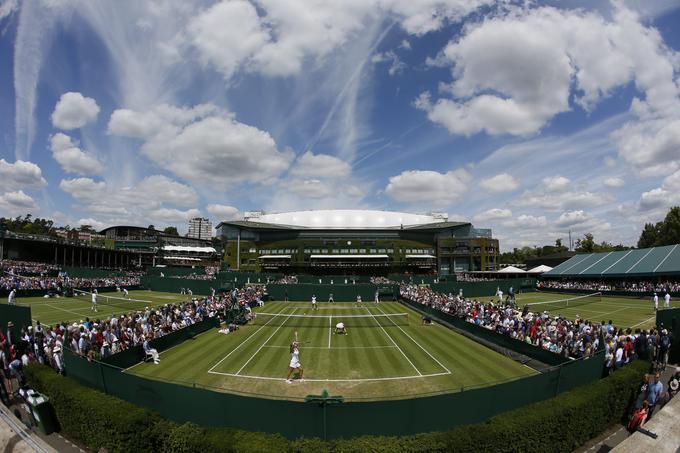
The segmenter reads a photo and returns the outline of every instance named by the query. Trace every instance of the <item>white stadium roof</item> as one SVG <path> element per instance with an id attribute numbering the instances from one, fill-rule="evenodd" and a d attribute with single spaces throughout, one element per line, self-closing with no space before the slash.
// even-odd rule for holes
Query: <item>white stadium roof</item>
<path id="1" fill-rule="evenodd" d="M 296 211 L 266 214 L 259 212 L 248 212 L 243 220 L 265 223 L 313 228 L 381 228 L 430 224 L 448 221 L 448 214 L 444 213 L 418 214 L 376 210 L 311 210 L 307 211 Z"/>

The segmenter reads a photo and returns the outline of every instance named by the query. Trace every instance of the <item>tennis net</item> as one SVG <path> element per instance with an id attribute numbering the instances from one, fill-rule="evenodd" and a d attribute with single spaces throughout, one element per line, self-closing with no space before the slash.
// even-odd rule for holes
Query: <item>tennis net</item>
<path id="1" fill-rule="evenodd" d="M 380 327 L 405 326 L 409 324 L 407 313 L 356 315 L 310 315 L 275 313 L 268 313 L 258 312 L 251 322 L 256 325 L 302 327 L 306 327 L 311 328 L 315 327 L 324 328 L 333 327 L 342 322 L 347 328 L 364 327 Z"/>
<path id="2" fill-rule="evenodd" d="M 600 292 L 590 294 L 557 300 L 538 302 L 530 303 L 526 304 L 531 312 L 541 312 L 545 311 L 552 312 L 565 309 L 572 308 L 588 304 L 601 302 L 602 293 Z"/>
<path id="3" fill-rule="evenodd" d="M 154 305 L 158 305 L 153 302 L 154 301 L 126 298 L 124 297 L 107 295 L 106 293 L 102 294 L 97 293 L 97 305 L 103 305 L 112 306 L 126 310 L 131 311 L 143 310 L 147 307 Z M 73 289 L 74 297 L 87 302 L 91 302 L 92 292 L 83 291 L 77 289 Z"/>

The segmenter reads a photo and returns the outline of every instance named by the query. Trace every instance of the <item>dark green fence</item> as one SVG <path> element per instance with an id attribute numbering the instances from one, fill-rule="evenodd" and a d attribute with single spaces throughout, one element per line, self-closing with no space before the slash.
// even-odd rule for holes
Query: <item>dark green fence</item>
<path id="1" fill-rule="evenodd" d="M 217 280 L 228 282 L 234 282 L 238 284 L 255 283 L 267 283 L 267 281 L 276 281 L 282 278 L 284 274 L 278 273 L 265 273 L 234 271 L 222 271 L 217 274 Z"/>
<path id="2" fill-rule="evenodd" d="M 191 267 L 175 267 L 169 266 L 167 267 L 148 267 L 146 271 L 147 275 L 152 276 L 160 276 L 161 272 L 165 277 L 176 276 L 180 276 L 196 274 L 197 275 L 205 275 L 205 267 L 201 266 Z"/>
<path id="3" fill-rule="evenodd" d="M 515 279 L 510 279 L 494 280 L 478 282 L 458 282 L 434 283 L 429 286 L 435 291 L 446 294 L 450 293 L 457 294 L 461 288 L 465 297 L 494 297 L 496 293 L 497 288 L 500 288 L 507 296 L 509 287 L 513 287 L 516 294 L 521 291 L 534 290 L 536 285 L 536 278 L 517 278 Z"/>
<path id="4" fill-rule="evenodd" d="M 210 295 L 213 288 L 217 291 L 227 290 L 231 288 L 230 284 L 214 280 L 197 280 L 167 277 L 151 276 L 146 275 L 141 278 L 141 287 L 155 291 L 175 293 L 180 293 L 181 289 L 190 289 L 196 295 Z"/>
<path id="5" fill-rule="evenodd" d="M 13 325 L 11 331 L 15 339 L 19 339 L 20 335 L 21 329 L 32 325 L 31 307 L 13 305 L 9 305 L 2 303 L 0 306 L 0 331 L 2 331 L 5 335 L 7 331 L 7 324 L 12 321 Z"/>
<path id="6" fill-rule="evenodd" d="M 468 322 L 450 314 L 441 311 L 432 307 L 414 302 L 407 299 L 401 299 L 401 302 L 414 309 L 422 313 L 426 313 L 435 319 L 451 325 L 455 328 L 469 333 L 480 340 L 487 341 L 501 348 L 510 350 L 538 361 L 551 366 L 559 365 L 572 361 L 570 359 L 510 337 L 474 324 Z"/>
<path id="7" fill-rule="evenodd" d="M 328 300 L 330 294 L 332 293 L 335 301 L 352 301 L 356 300 L 357 295 L 361 295 L 363 301 L 374 301 L 376 291 L 380 291 L 380 296 L 382 300 L 391 300 L 398 296 L 398 287 L 395 285 L 382 285 L 364 284 L 348 285 L 328 284 L 324 285 L 314 284 L 303 284 L 299 283 L 290 285 L 282 284 L 271 284 L 267 285 L 267 291 L 270 299 L 279 301 L 284 300 L 287 294 L 288 300 L 293 301 L 310 301 L 314 294 L 320 302 Z"/>
<path id="8" fill-rule="evenodd" d="M 161 352 L 185 341 L 192 339 L 197 335 L 208 330 L 218 327 L 220 326 L 219 318 L 208 318 L 201 322 L 197 323 L 155 339 L 150 342 L 151 346 Z M 116 367 L 126 369 L 144 359 L 144 352 L 141 345 L 110 356 L 103 360 L 103 362 Z"/>
<path id="9" fill-rule="evenodd" d="M 673 343 L 671 344 L 669 362 L 672 363 L 680 363 L 680 308 L 672 308 L 668 309 L 658 310 L 656 316 L 656 325 L 660 328 L 664 328 L 672 332 Z"/>
<path id="10" fill-rule="evenodd" d="M 329 439 L 344 438 L 370 434 L 393 435 L 446 430 L 456 426 L 481 422 L 497 414 L 548 398 L 598 379 L 603 375 L 604 351 L 589 359 L 573 361 L 533 376 L 488 387 L 455 391 L 451 393 L 400 400 L 374 401 L 353 401 L 331 405 L 237 395 L 203 388 L 191 383 L 180 384 L 149 379 L 123 372 L 118 368 L 99 362 L 91 362 L 74 355 L 68 349 L 65 353 L 65 363 L 68 376 L 88 385 L 125 400 L 151 409 L 176 422 L 192 422 L 202 426 L 226 426 L 248 430 L 280 433 L 288 438 L 317 437 Z"/>
<path id="11" fill-rule="evenodd" d="M 62 269 L 71 277 L 76 278 L 103 278 L 125 276 L 125 273 L 120 271 L 83 267 L 79 267 L 67 266 Z"/>

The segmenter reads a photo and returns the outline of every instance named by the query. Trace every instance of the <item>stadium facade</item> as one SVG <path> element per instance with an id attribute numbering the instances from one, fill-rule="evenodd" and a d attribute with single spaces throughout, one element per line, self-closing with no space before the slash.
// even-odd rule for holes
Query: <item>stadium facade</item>
<path id="1" fill-rule="evenodd" d="M 475 228 L 471 223 L 449 221 L 446 213 L 433 213 L 426 215 L 374 210 L 316 210 L 267 214 L 260 212 L 247 212 L 243 220 L 223 221 L 216 226 L 217 234 L 225 243 L 225 261 L 231 269 L 254 271 L 275 271 L 287 273 L 340 274 L 354 273 L 375 275 L 399 272 L 450 274 L 465 271 L 496 270 L 499 250 L 498 240 L 493 238 L 491 230 Z"/>

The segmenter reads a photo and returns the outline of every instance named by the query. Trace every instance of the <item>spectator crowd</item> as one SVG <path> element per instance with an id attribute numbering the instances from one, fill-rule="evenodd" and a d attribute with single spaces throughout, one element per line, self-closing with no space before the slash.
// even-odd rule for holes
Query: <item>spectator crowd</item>
<path id="1" fill-rule="evenodd" d="M 639 293 L 665 292 L 676 293 L 680 292 L 680 282 L 674 281 L 661 281 L 657 282 L 649 281 L 638 281 L 622 280 L 618 281 L 606 280 L 549 280 L 545 279 L 537 283 L 538 289 L 568 289 L 598 291 L 606 292 L 611 291 L 640 292 Z"/>
<path id="2" fill-rule="evenodd" d="M 534 313 L 526 306 L 521 310 L 510 303 L 491 301 L 485 302 L 475 299 L 470 299 L 457 295 L 437 293 L 429 288 L 413 285 L 401 285 L 400 290 L 401 296 L 414 302 L 426 305 L 457 317 L 465 321 L 558 354 L 575 359 L 592 356 L 600 347 L 604 346 L 607 367 L 611 370 L 618 368 L 639 357 L 650 358 L 656 361 L 659 367 L 665 367 L 672 338 L 672 334 L 665 330 L 650 329 L 646 331 L 617 328 L 611 321 L 598 323 L 583 319 L 571 320 L 548 312 Z"/>

